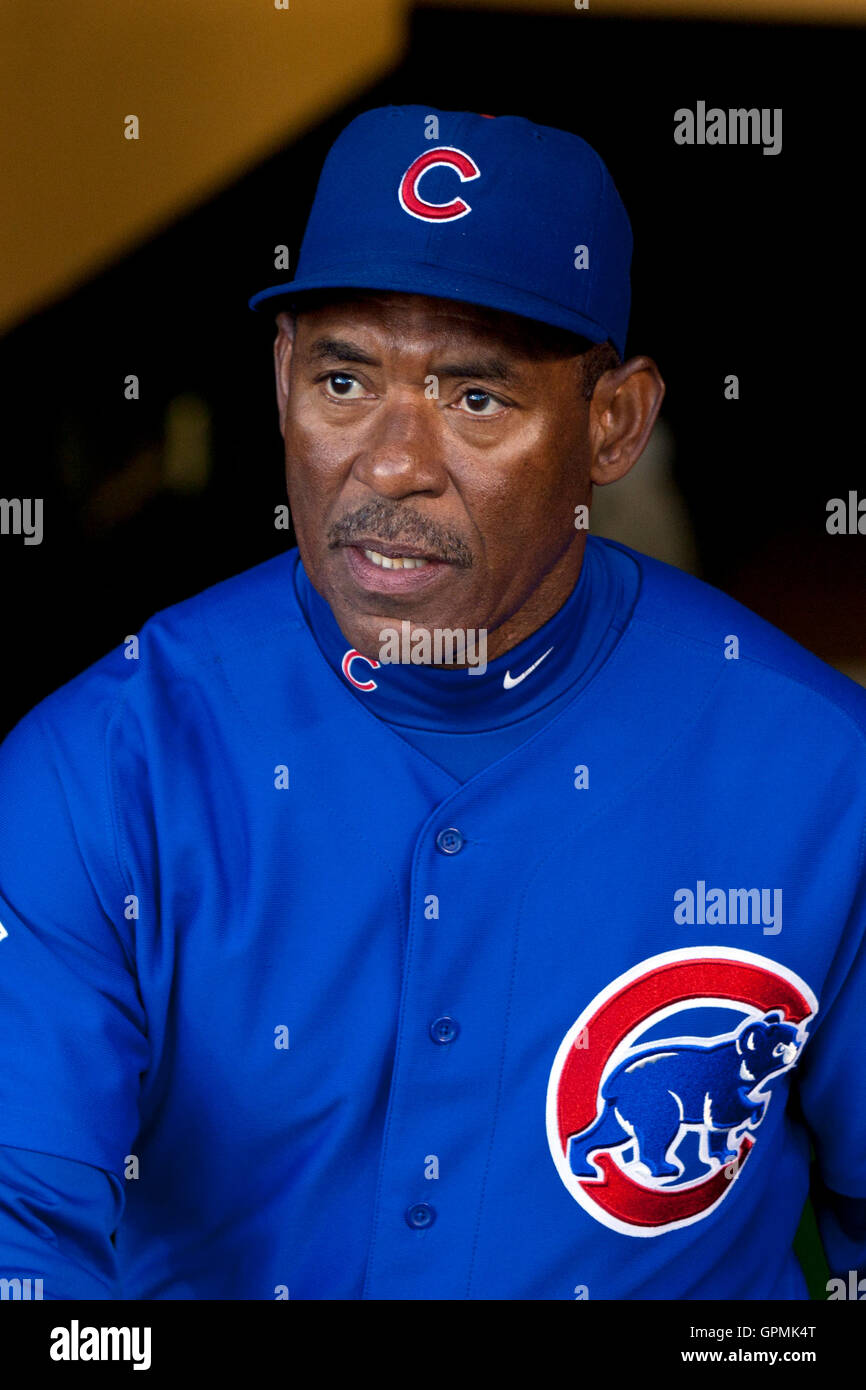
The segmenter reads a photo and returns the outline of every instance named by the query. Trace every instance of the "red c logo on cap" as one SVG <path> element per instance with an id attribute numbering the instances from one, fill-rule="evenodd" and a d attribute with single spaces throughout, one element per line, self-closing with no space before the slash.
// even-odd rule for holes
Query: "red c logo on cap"
<path id="1" fill-rule="evenodd" d="M 418 193 L 418 185 L 421 177 L 428 169 L 437 165 L 445 165 L 455 169 L 462 183 L 479 177 L 480 171 L 474 160 L 464 152 L 454 147 L 443 146 L 427 150 L 410 165 L 401 179 L 398 190 L 400 205 L 409 215 L 428 222 L 436 222 L 460 218 L 471 212 L 471 206 L 458 196 L 446 204 L 435 204 L 424 201 Z"/>

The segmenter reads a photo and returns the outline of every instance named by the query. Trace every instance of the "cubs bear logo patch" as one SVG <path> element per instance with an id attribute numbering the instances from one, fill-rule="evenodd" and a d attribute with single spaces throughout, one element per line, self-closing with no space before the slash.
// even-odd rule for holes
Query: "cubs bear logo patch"
<path id="1" fill-rule="evenodd" d="M 547 1134 L 552 1157 L 564 1185 L 584 1210 L 609 1228 L 636 1237 L 656 1236 L 704 1220 L 725 1198 L 743 1170 L 785 1076 L 798 1062 L 819 1003 L 808 985 L 789 969 L 763 956 L 731 947 L 690 947 L 650 957 L 617 978 L 594 998 L 563 1038 L 551 1070 L 547 1095 Z"/>

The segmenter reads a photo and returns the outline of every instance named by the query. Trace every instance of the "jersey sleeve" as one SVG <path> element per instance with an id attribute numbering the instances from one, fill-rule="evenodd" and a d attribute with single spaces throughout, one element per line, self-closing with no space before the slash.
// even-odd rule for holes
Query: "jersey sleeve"
<path id="1" fill-rule="evenodd" d="M 816 1215 L 829 1266 L 834 1274 L 866 1268 L 866 1069 L 863 1059 L 866 1036 L 866 884 L 862 877 L 851 917 L 849 933 L 844 937 L 825 988 L 820 1025 L 805 1049 L 799 1086 L 803 1112 L 814 1143 L 819 1178 L 812 1192 Z"/>
<path id="2" fill-rule="evenodd" d="M 65 1158 L 0 1146 L 0 1271 L 9 1284 L 9 1296 L 49 1301 L 118 1298 L 115 1251 L 112 1240 L 124 1202 L 120 1181 L 112 1174 Z"/>
<path id="3" fill-rule="evenodd" d="M 135 974 L 133 924 L 124 920 L 127 890 L 116 854 L 112 800 L 105 753 L 108 702 L 96 678 L 77 687 L 74 699 L 53 695 L 25 716 L 0 747 L 0 1032 L 0 1145 L 71 1160 L 116 1175 L 122 1184 L 125 1159 L 137 1134 L 139 1085 L 148 1064 L 147 1024 Z"/>
<path id="4" fill-rule="evenodd" d="M 831 1275 L 844 1278 L 851 1271 L 855 1271 L 859 1282 L 866 1274 L 866 1198 L 852 1198 L 835 1193 L 822 1182 L 818 1181 L 813 1184 L 811 1196 L 823 1247 Z"/>
<path id="5" fill-rule="evenodd" d="M 813 1138 L 820 1177 L 823 1183 L 834 1192 L 850 1198 L 866 1198 L 866 1068 L 863 1057 L 866 1040 L 866 939 L 861 932 L 859 945 L 852 959 L 838 961 L 836 972 L 841 981 L 832 995 L 824 1017 L 804 1052 L 800 1089 L 804 1115 Z"/>

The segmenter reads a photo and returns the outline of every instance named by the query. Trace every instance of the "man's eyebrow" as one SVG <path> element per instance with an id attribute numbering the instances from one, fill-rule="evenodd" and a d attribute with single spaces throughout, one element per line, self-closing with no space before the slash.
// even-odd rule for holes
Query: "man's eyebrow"
<path id="1" fill-rule="evenodd" d="M 444 363 L 436 368 L 435 375 L 441 378 L 472 378 L 496 381 L 506 384 L 520 380 L 520 373 L 500 357 L 493 355 L 482 355 Z M 381 366 L 380 360 L 366 352 L 358 345 L 350 341 L 325 336 L 315 340 L 310 346 L 308 353 L 310 360 L 337 362 L 353 362 L 377 367 Z"/>
<path id="2" fill-rule="evenodd" d="M 504 360 L 495 356 L 479 356 L 440 364 L 436 369 L 435 374 L 440 377 L 451 378 L 477 378 L 500 381 L 505 384 L 518 379 L 519 373 Z"/>
<path id="3" fill-rule="evenodd" d="M 374 366 L 381 366 L 379 360 L 362 350 L 358 345 L 346 340 L 327 337 L 321 337 L 313 342 L 308 351 L 309 358 L 327 361 L 349 361 Z"/>

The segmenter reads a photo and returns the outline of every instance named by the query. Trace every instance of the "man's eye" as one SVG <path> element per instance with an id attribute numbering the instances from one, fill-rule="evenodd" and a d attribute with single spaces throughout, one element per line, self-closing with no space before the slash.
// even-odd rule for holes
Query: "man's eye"
<path id="1" fill-rule="evenodd" d="M 465 406 L 464 412 L 482 416 L 492 416 L 504 409 L 503 404 L 489 393 L 479 389 L 470 389 L 462 394 L 461 401 Z"/>
<path id="2" fill-rule="evenodd" d="M 336 372 L 328 375 L 325 379 L 332 394 L 341 398 L 357 398 L 359 393 L 363 391 L 361 384 L 353 375 L 341 372 Z M 353 396 L 352 391 L 356 386 L 358 390 Z"/>

